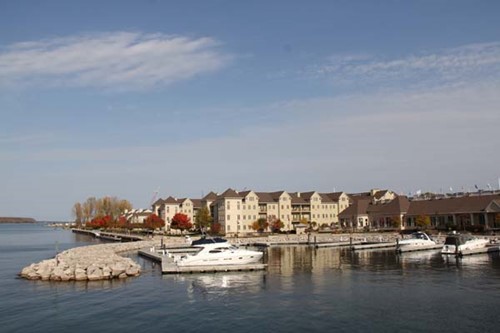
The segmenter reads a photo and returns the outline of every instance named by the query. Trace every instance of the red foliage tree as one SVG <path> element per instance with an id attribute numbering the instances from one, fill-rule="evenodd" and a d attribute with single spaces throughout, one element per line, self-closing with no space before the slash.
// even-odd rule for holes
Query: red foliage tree
<path id="1" fill-rule="evenodd" d="M 271 230 L 274 232 L 278 232 L 284 227 L 284 223 L 279 219 L 276 219 L 270 223 Z"/>
<path id="2" fill-rule="evenodd" d="M 113 220 L 112 217 L 108 215 L 105 215 L 107 216 L 93 218 L 91 221 L 86 223 L 86 226 L 93 229 L 107 228 L 111 227 L 113 223 L 112 224 Z"/>
<path id="3" fill-rule="evenodd" d="M 190 218 L 186 215 L 182 213 L 178 213 L 173 216 L 171 223 L 171 228 L 176 229 L 178 229 L 182 231 L 190 229 L 194 226 L 191 222 Z"/>
<path id="4" fill-rule="evenodd" d="M 144 227 L 151 230 L 159 229 L 164 227 L 166 222 L 155 214 L 150 214 L 144 221 Z"/>
<path id="5" fill-rule="evenodd" d="M 220 234 L 222 228 L 221 224 L 216 222 L 217 223 L 212 223 L 210 227 L 210 233 L 214 235 L 216 235 Z"/>

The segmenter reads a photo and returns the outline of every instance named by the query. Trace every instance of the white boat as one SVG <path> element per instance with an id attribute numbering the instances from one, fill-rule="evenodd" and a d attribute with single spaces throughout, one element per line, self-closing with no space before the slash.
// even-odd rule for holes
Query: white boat
<path id="1" fill-rule="evenodd" d="M 429 246 L 436 245 L 436 242 L 429 237 L 426 233 L 422 232 L 415 232 L 410 235 L 410 238 L 406 238 L 398 241 L 398 248 L 416 247 Z"/>
<path id="2" fill-rule="evenodd" d="M 221 238 L 202 238 L 191 243 L 191 249 L 198 250 L 193 254 L 173 255 L 174 261 L 178 266 L 216 266 L 239 265 L 243 265 L 256 263 L 260 261 L 263 255 L 263 253 L 259 251 L 254 251 L 245 249 L 241 249 L 233 245 L 226 240 Z"/>
<path id="3" fill-rule="evenodd" d="M 443 254 L 460 254 L 464 251 L 483 249 L 487 248 L 490 243 L 488 239 L 474 237 L 470 235 L 466 234 L 460 234 L 453 232 L 447 236 L 441 252 Z"/>

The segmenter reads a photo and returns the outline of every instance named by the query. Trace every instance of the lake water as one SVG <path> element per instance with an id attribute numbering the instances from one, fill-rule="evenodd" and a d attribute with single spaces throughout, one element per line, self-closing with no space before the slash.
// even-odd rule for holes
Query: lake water
<path id="1" fill-rule="evenodd" d="M 140 277 L 123 280 L 62 283 L 23 280 L 17 277 L 17 273 L 27 265 L 54 256 L 56 252 L 69 248 L 99 242 L 92 238 L 37 224 L 3 224 L 0 228 L 0 332 L 223 332 L 333 332 L 499 332 L 500 280 L 500 258 L 498 254 L 477 255 L 458 260 L 444 257 L 436 251 L 398 255 L 389 250 L 352 252 L 346 249 L 313 249 L 302 246 L 275 247 L 267 249 L 268 270 L 264 272 L 228 273 L 180 275 L 162 275 L 158 265 L 131 254 L 144 268 Z"/>

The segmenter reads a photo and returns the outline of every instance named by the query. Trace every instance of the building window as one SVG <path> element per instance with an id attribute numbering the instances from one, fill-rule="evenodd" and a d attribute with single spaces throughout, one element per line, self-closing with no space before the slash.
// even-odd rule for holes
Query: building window
<path id="1" fill-rule="evenodd" d="M 227 205 L 227 209 L 230 210 L 230 203 L 228 200 Z"/>
<path id="2" fill-rule="evenodd" d="M 228 213 L 227 218 L 228 222 L 230 219 L 230 215 Z"/>

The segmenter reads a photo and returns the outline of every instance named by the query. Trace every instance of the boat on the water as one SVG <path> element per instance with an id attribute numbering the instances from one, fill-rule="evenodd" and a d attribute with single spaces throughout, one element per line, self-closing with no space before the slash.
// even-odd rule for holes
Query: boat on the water
<path id="1" fill-rule="evenodd" d="M 443 254 L 461 254 L 466 251 L 485 249 L 490 245 L 490 240 L 484 238 L 480 238 L 474 237 L 469 234 L 461 234 L 453 232 L 447 236 L 441 252 Z"/>
<path id="2" fill-rule="evenodd" d="M 256 263 L 260 261 L 263 255 L 263 252 L 238 248 L 238 247 L 230 243 L 226 239 L 220 238 L 202 238 L 198 240 L 192 241 L 190 249 L 197 252 L 178 255 L 172 255 L 174 263 L 180 266 L 219 266 L 240 265 L 244 265 Z"/>
<path id="3" fill-rule="evenodd" d="M 418 231 L 411 234 L 409 238 L 405 238 L 401 240 L 398 240 L 397 245 L 397 250 L 410 250 L 413 248 L 417 249 L 418 248 L 428 247 L 431 246 L 435 246 L 436 242 L 428 235 L 424 232 Z"/>

